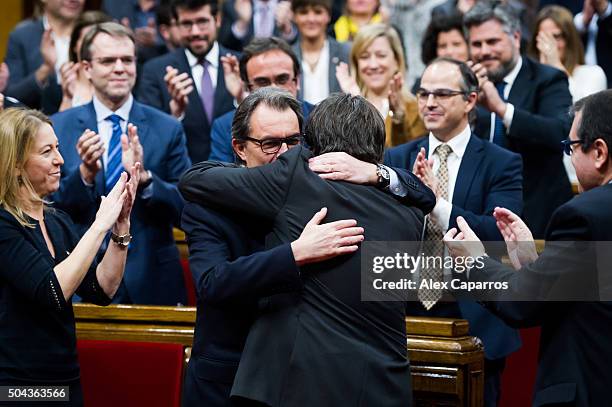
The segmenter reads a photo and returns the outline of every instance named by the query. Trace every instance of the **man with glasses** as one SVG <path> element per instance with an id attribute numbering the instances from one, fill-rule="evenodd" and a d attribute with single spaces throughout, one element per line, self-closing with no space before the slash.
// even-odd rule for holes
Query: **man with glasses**
<path id="1" fill-rule="evenodd" d="M 233 109 L 233 96 L 228 92 L 222 61 L 230 51 L 217 43 L 217 32 L 220 22 L 217 2 L 209 0 L 174 0 L 172 4 L 172 12 L 180 31 L 184 47 L 149 61 L 144 65 L 138 91 L 138 99 L 143 102 L 173 115 L 182 122 L 187 138 L 187 147 L 192 163 L 208 159 L 211 145 L 210 138 L 212 122 L 218 117 Z"/>
<path id="2" fill-rule="evenodd" d="M 509 7 L 498 1 L 479 1 L 463 16 L 474 69 L 480 81 L 479 107 L 475 130 L 478 135 L 512 151 L 521 154 L 524 165 L 523 182 L 525 219 L 537 238 L 542 238 L 551 215 L 556 208 L 571 198 L 572 189 L 564 167 L 560 142 L 568 135 L 570 124 L 566 114 L 572 102 L 566 74 L 556 69 L 520 55 L 520 23 Z"/>
<path id="3" fill-rule="evenodd" d="M 355 228 L 354 221 L 327 245 L 314 244 L 304 253 L 294 249 L 294 261 L 277 253 L 277 264 L 254 278 L 253 268 L 223 274 L 219 269 L 207 269 L 208 277 L 200 280 L 203 293 L 220 305 L 234 306 L 244 324 L 239 344 L 242 353 L 234 382 L 231 394 L 274 406 L 283 404 L 301 406 L 412 405 L 410 374 L 406 358 L 405 305 L 403 301 L 360 301 L 360 242 L 364 240 L 418 241 L 423 219 L 421 209 L 428 213 L 434 195 L 418 181 L 407 182 L 404 197 L 392 197 L 377 173 L 384 149 L 385 133 L 384 123 L 376 108 L 363 98 L 344 94 L 332 95 L 315 108 L 305 127 L 305 137 L 313 150 L 298 146 L 288 149 L 299 137 L 302 119 L 299 104 L 290 94 L 282 90 L 266 87 L 251 93 L 238 108 L 232 126 L 236 154 L 248 168 L 237 168 L 215 162 L 199 163 L 182 178 L 180 188 L 188 201 L 210 205 L 238 222 L 272 252 L 290 248 L 325 216 L 328 223 L 319 225 L 318 239 L 327 240 L 323 228 L 356 219 L 358 237 L 348 232 Z M 347 153 L 353 154 L 353 164 L 359 166 L 358 177 L 337 177 L 335 182 L 313 173 L 311 157 Z M 205 245 L 212 241 L 199 238 L 196 253 L 204 258 Z M 208 341 L 208 349 L 221 355 L 220 346 Z M 199 363 L 210 366 L 214 356 L 209 353 Z M 208 337 L 220 336 L 221 328 L 213 330 L 209 324 Z M 260 298 L 256 307 L 244 303 L 254 296 Z M 228 250 L 214 250 L 221 255 L 232 252 Z M 325 205 L 324 213 L 311 216 Z M 222 230 L 216 236 L 232 235 Z M 185 217 L 193 205 L 187 203 Z M 202 218 L 206 224 L 213 224 L 209 218 Z M 209 377 L 201 369 L 199 377 Z M 207 353 L 199 346 L 199 355 Z"/>
<path id="4" fill-rule="evenodd" d="M 173 305 L 186 303 L 186 294 L 179 254 L 173 239 L 172 226 L 179 224 L 183 201 L 176 188 L 179 176 L 191 165 L 185 145 L 185 136 L 180 123 L 169 115 L 135 101 L 131 93 L 136 79 L 135 43 L 132 33 L 122 25 L 115 23 L 104 23 L 95 26 L 83 39 L 82 56 L 85 72 L 94 89 L 94 95 L 91 103 L 56 114 L 52 118 L 60 143 L 65 162 L 59 191 L 51 199 L 58 207 L 66 211 L 84 232 L 93 221 L 100 201 L 113 186 L 122 171 L 137 162 L 141 163 L 140 182 L 132 215 L 132 236 L 113 236 L 129 247 L 124 278 L 113 301 L 124 303 Z"/>
<path id="5" fill-rule="evenodd" d="M 463 219 L 457 220 L 458 228 L 450 230 L 443 238 L 454 256 L 483 256 L 483 267 L 471 270 L 467 278 L 472 282 L 506 282 L 508 290 L 489 290 L 486 294 L 486 306 L 502 318 L 517 327 L 541 326 L 541 339 L 538 354 L 538 367 L 531 405 L 591 407 L 609 404 L 612 375 L 606 373 L 612 364 L 612 354 L 609 345 L 612 341 L 612 283 L 611 268 L 612 212 L 609 204 L 612 199 L 612 90 L 605 90 L 580 100 L 573 106 L 574 119 L 566 145 L 581 186 L 584 191 L 555 211 L 547 228 L 546 247 L 538 256 L 532 234 L 518 215 L 505 208 L 496 208 L 495 213 L 499 228 L 505 239 L 513 268 L 486 257 L 477 232 L 469 227 L 474 225 Z"/>
<path id="6" fill-rule="evenodd" d="M 444 251 L 441 238 L 448 229 L 456 227 L 456 216 L 462 216 L 472 224 L 483 239 L 488 241 L 503 240 L 492 212 L 498 206 L 510 207 L 519 214 L 522 209 L 522 165 L 520 156 L 481 139 L 471 131 L 469 121 L 478 100 L 478 81 L 475 75 L 465 63 L 447 58 L 438 58 L 425 69 L 417 94 L 419 114 L 430 133 L 424 138 L 388 150 L 385 155 L 385 164 L 399 167 L 408 165 L 436 194 L 437 202 L 426 223 L 425 240 L 432 242 L 430 246 L 434 255 L 442 255 Z M 419 292 L 419 298 L 423 304 L 410 303 L 409 314 L 461 318 L 469 320 L 471 334 L 482 339 L 485 347 L 485 406 L 496 406 L 499 398 L 500 383 L 506 356 L 520 347 L 520 339 L 518 333 L 477 303 L 471 301 L 441 302 L 442 290 Z M 435 279 L 443 279 L 443 270 L 432 270 Z"/>
<path id="7" fill-rule="evenodd" d="M 290 46 L 284 40 L 274 37 L 269 38 L 255 38 L 244 49 L 240 61 L 234 59 L 232 63 L 234 67 L 232 83 L 240 80 L 247 91 L 251 92 L 258 89 L 270 86 L 282 88 L 297 98 L 300 88 L 300 62 Z M 227 162 L 233 162 L 235 158 L 232 148 L 232 136 L 231 125 L 234 114 L 233 110 L 215 120 L 212 131 L 211 138 L 212 147 L 210 159 Z M 304 117 L 308 118 L 312 105 L 307 102 L 301 102 Z M 242 99 L 243 86 L 233 89 L 234 97 L 238 100 Z"/>

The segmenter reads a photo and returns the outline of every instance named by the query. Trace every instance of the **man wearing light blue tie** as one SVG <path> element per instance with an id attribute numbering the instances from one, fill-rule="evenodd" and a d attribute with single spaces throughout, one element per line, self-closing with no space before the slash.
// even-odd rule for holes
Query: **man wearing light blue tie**
<path id="1" fill-rule="evenodd" d="M 104 23 L 91 30 L 83 41 L 82 53 L 87 75 L 94 88 L 94 96 L 91 103 L 56 114 L 52 117 L 65 161 L 60 188 L 52 199 L 55 204 L 70 214 L 76 224 L 84 230 L 92 223 L 99 201 L 115 183 L 124 168 L 129 168 L 133 162 L 141 162 L 141 177 L 132 215 L 132 236 L 125 236 L 126 240 L 131 240 L 124 279 L 114 301 L 122 303 L 159 304 L 174 305 L 186 302 L 186 293 L 178 252 L 173 240 L 172 225 L 179 225 L 183 201 L 175 185 L 182 173 L 191 166 L 186 148 L 184 132 L 180 123 L 169 115 L 135 101 L 131 94 L 136 78 L 135 45 L 132 34 L 120 24 Z"/>

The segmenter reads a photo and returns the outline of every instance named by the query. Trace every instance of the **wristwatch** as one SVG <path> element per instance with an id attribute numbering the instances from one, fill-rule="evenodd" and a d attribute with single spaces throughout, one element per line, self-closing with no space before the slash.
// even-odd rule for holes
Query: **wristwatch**
<path id="1" fill-rule="evenodd" d="M 382 188 L 387 188 L 390 184 L 390 174 L 388 169 L 385 165 L 377 164 L 376 167 L 376 173 L 378 177 L 378 180 L 377 187 Z"/>
<path id="2" fill-rule="evenodd" d="M 132 239 L 132 235 L 129 233 L 127 233 L 123 235 L 118 235 L 112 232 L 111 233 L 111 240 L 121 247 L 126 248 L 128 247 Z"/>

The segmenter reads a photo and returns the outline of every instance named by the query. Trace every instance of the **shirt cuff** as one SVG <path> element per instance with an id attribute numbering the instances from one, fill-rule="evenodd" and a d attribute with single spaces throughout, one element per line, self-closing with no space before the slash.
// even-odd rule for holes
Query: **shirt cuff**
<path id="1" fill-rule="evenodd" d="M 247 30 L 241 31 L 238 27 L 238 22 L 234 22 L 231 26 L 231 30 L 233 35 L 238 39 L 242 39 L 246 36 L 247 32 Z"/>
<path id="2" fill-rule="evenodd" d="M 432 221 L 435 222 L 444 232 L 448 229 L 450 217 L 452 210 L 452 204 L 445 199 L 439 198 L 437 201 L 435 206 L 430 215 L 432 217 Z"/>
<path id="3" fill-rule="evenodd" d="M 400 182 L 396 172 L 392 169 L 386 166 L 384 167 L 389 171 L 390 178 L 390 182 L 388 188 L 392 194 L 398 196 L 403 197 L 407 195 L 407 190 L 405 186 Z"/>
<path id="4" fill-rule="evenodd" d="M 514 105 L 510 103 L 506 103 L 506 111 L 503 118 L 503 123 L 505 127 L 507 135 L 510 131 L 510 128 L 513 120 L 514 110 Z"/>
<path id="5" fill-rule="evenodd" d="M 583 12 L 579 12 L 575 17 L 574 15 L 574 24 L 576 28 L 580 33 L 584 33 L 586 31 L 586 27 L 584 26 L 583 17 Z"/>
<path id="6" fill-rule="evenodd" d="M 608 5 L 604 13 L 598 15 L 600 20 L 606 18 L 612 14 L 612 3 L 608 2 Z"/>
<path id="7" fill-rule="evenodd" d="M 141 199 L 150 199 L 153 194 L 153 186 L 154 188 L 153 176 L 151 172 L 147 171 L 151 180 L 150 184 L 143 189 L 142 190 L 140 194 Z"/>
<path id="8" fill-rule="evenodd" d="M 85 186 L 90 188 L 94 187 L 94 184 L 93 183 L 89 183 L 84 179 L 82 175 L 80 175 L 80 177 L 82 181 Z"/>

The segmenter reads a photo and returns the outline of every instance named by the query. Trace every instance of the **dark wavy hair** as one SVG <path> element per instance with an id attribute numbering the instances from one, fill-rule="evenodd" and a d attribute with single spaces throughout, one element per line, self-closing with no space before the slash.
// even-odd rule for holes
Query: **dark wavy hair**
<path id="1" fill-rule="evenodd" d="M 354 96 L 342 93 L 336 93 L 331 95 L 316 106 L 310 114 L 305 126 L 305 139 L 315 155 L 331 152 L 344 152 L 363 161 L 374 163 L 380 163 L 383 156 L 385 140 L 385 125 L 382 117 L 376 108 L 362 96 Z"/>
<path id="2" fill-rule="evenodd" d="M 446 16 L 442 16 L 432 19 L 424 35 L 421 46 L 421 55 L 423 63 L 427 65 L 437 58 L 437 43 L 439 34 L 456 30 L 465 38 L 463 30 L 463 22 L 461 14 L 456 13 Z"/>

